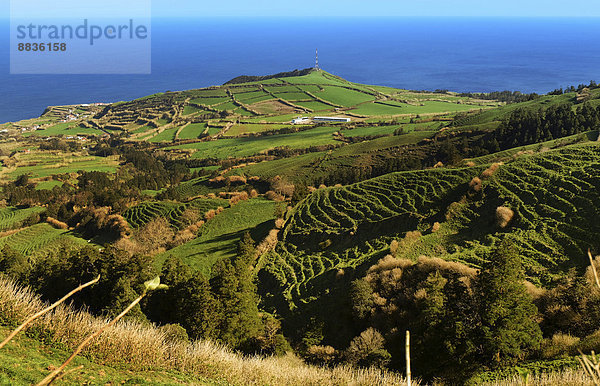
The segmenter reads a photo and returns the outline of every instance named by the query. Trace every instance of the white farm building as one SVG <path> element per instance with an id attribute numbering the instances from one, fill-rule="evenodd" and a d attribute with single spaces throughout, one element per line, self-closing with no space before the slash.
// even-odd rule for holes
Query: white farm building
<path id="1" fill-rule="evenodd" d="M 341 117 L 315 117 L 311 118 L 307 117 L 299 117 L 297 118 L 292 120 L 291 124 L 307 124 L 312 122 L 314 123 L 319 122 L 340 123 L 344 123 L 351 122 L 351 118 Z"/>

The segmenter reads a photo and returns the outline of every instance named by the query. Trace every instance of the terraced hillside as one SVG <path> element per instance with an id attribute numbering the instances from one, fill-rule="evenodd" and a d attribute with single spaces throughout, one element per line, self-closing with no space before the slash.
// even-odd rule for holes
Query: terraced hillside
<path id="1" fill-rule="evenodd" d="M 8 230 L 20 227 L 24 221 L 33 215 L 43 212 L 45 208 L 38 207 L 34 207 L 23 209 L 19 209 L 15 207 L 9 207 L 0 209 L 0 231 Z"/>
<path id="2" fill-rule="evenodd" d="M 164 202 L 146 202 L 127 209 L 123 214 L 123 216 L 133 228 L 138 228 L 146 224 L 155 218 L 162 217 L 168 219 L 175 228 L 179 228 L 186 227 L 182 223 L 180 217 L 186 209 L 196 209 L 200 215 L 212 209 L 216 209 L 221 206 L 228 206 L 227 200 L 221 199 L 196 199 L 186 203 Z"/>
<path id="3" fill-rule="evenodd" d="M 88 244 L 85 240 L 74 235 L 70 231 L 66 230 L 56 229 L 45 223 L 41 223 L 26 228 L 10 235 L 0 238 L 0 248 L 8 246 L 26 256 L 39 257 L 43 258 L 51 253 L 55 253 L 61 250 L 65 250 L 79 249 Z"/>
<path id="4" fill-rule="evenodd" d="M 238 243 L 244 232 L 249 231 L 255 240 L 259 241 L 266 236 L 269 230 L 273 228 L 275 202 L 266 200 L 262 198 L 256 198 L 240 202 L 236 205 L 228 208 L 201 227 L 197 238 L 187 243 L 172 249 L 156 257 L 156 264 L 160 267 L 168 256 L 176 256 L 193 268 L 199 270 L 210 277 L 211 267 L 222 258 L 236 256 Z"/>
<path id="5" fill-rule="evenodd" d="M 452 169 L 438 169 L 391 174 L 344 187 L 319 189 L 302 202 L 287 221 L 282 240 L 267 269 L 278 281 L 284 290 L 288 301 L 309 297 L 315 290 L 315 279 L 336 271 L 374 261 L 389 252 L 389 242 L 395 239 L 400 242 L 395 256 L 415 259 L 420 255 L 434 256 L 465 263 L 477 267 L 486 259 L 492 246 L 505 237 L 512 237 L 520 248 L 527 274 L 532 281 L 543 284 L 572 267 L 585 266 L 585 250 L 599 247 L 600 231 L 600 144 L 587 143 L 532 155 L 525 155 L 505 165 Z M 496 212 L 498 207 L 507 207 L 514 213 L 505 227 L 500 226 Z"/>

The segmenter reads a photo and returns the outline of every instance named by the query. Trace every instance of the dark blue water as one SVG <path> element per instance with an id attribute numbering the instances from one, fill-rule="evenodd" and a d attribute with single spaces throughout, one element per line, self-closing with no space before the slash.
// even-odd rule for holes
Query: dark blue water
<path id="1" fill-rule="evenodd" d="M 600 79 L 600 19 L 452 19 L 430 18 L 404 19 L 312 19 L 246 19 L 174 20 L 154 19 L 152 27 L 152 75 L 51 75 L 9 75 L 8 24 L 1 25 L 0 46 L 5 58 L 0 63 L 0 123 L 39 115 L 49 105 L 127 100 L 162 91 L 189 89 L 221 84 L 238 75 L 261 75 L 314 66 L 314 49 L 319 48 L 321 67 L 325 70 L 356 82 L 410 89 L 468 91 L 515 90 L 544 93 L 556 88 Z"/>

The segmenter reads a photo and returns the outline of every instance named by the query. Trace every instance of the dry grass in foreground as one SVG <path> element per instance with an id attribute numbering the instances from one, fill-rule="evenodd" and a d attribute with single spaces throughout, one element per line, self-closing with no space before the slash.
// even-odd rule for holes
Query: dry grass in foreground
<path id="1" fill-rule="evenodd" d="M 517 375 L 511 378 L 490 382 L 482 383 L 481 386 L 523 386 L 527 385 L 546 386 L 583 386 L 594 385 L 594 384 L 588 375 L 582 370 L 569 370 L 561 372 L 555 372 L 537 375 L 529 377 L 528 382 L 526 382 L 522 377 Z"/>
<path id="2" fill-rule="evenodd" d="M 396 374 L 373 369 L 355 369 L 348 367 L 339 367 L 330 369 L 308 366 L 293 356 L 278 358 L 243 357 L 209 341 L 185 342 L 170 342 L 165 334 L 158 328 L 137 323 L 124 322 L 109 328 L 84 350 L 83 355 L 96 362 L 107 366 L 124 367 L 130 370 L 175 370 L 233 384 L 306 385 L 406 385 L 405 380 Z M 61 306 L 37 320 L 30 327 L 50 341 L 71 348 L 75 347 L 87 336 L 101 328 L 107 321 L 84 312 L 74 311 L 66 306 Z M 5 278 L 0 278 L 0 321 L 4 324 L 17 324 L 45 307 L 44 303 L 27 288 L 22 288 L 12 281 Z"/>

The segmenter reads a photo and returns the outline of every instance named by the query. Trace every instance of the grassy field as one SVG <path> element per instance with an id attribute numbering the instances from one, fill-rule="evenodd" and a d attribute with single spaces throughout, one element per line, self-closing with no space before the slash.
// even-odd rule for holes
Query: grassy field
<path id="1" fill-rule="evenodd" d="M 63 135 L 66 136 L 74 136 L 81 135 L 85 136 L 90 135 L 101 135 L 105 134 L 103 131 L 95 128 L 81 127 L 76 123 L 68 122 L 66 123 L 61 123 L 39 130 L 24 133 L 23 136 L 27 137 L 31 135 L 33 136 L 42 137 Z"/>
<path id="2" fill-rule="evenodd" d="M 435 114 L 451 112 L 460 112 L 474 110 L 478 110 L 482 108 L 481 106 L 474 105 L 450 103 L 448 102 L 434 101 L 422 102 L 422 104 L 414 105 L 390 101 L 386 101 L 385 103 L 369 103 L 363 104 L 351 111 L 354 113 L 364 115 L 388 115 L 411 114 Z"/>
<path id="3" fill-rule="evenodd" d="M 226 132 L 226 136 L 237 136 L 241 134 L 250 133 L 257 133 L 259 132 L 277 130 L 288 126 L 286 125 L 260 124 L 239 124 L 234 126 Z"/>
<path id="4" fill-rule="evenodd" d="M 259 198 L 240 202 L 234 206 L 226 209 L 203 226 L 197 238 L 189 242 L 157 256 L 156 261 L 157 266 L 161 266 L 165 259 L 170 255 L 180 257 L 185 263 L 209 276 L 213 265 L 221 259 L 234 256 L 237 252 L 237 244 L 245 231 L 250 231 L 257 242 L 265 237 L 269 230 L 274 227 L 273 222 L 276 202 Z"/>
<path id="5" fill-rule="evenodd" d="M 207 127 L 207 123 L 193 123 L 188 125 L 181 131 L 179 135 L 179 139 L 194 139 L 199 138 L 200 135 L 205 131 Z"/>
<path id="6" fill-rule="evenodd" d="M 137 228 L 146 224 L 156 217 L 165 217 L 176 228 L 182 228 L 186 226 L 181 223 L 180 217 L 185 210 L 189 208 L 197 210 L 201 216 L 210 209 L 216 209 L 221 206 L 225 208 L 228 204 L 228 200 L 218 199 L 196 199 L 186 203 L 162 202 L 146 202 L 127 209 L 123 214 L 123 216 L 133 228 Z"/>
<path id="7" fill-rule="evenodd" d="M 22 153 L 15 156 L 16 160 L 15 166 L 5 168 L 0 171 L 0 178 L 4 180 L 12 180 L 18 176 L 24 174 L 29 174 L 31 178 L 40 178 L 60 174 L 77 172 L 81 170 L 86 171 L 102 171 L 111 173 L 116 171 L 118 164 L 118 160 L 114 157 L 99 157 L 79 154 L 77 153 L 61 153 L 54 151 L 42 151 L 34 150 L 28 153 Z"/>
<path id="8" fill-rule="evenodd" d="M 56 229 L 45 223 L 40 223 L 21 230 L 19 232 L 0 238 L 0 248 L 6 245 L 26 256 L 40 257 L 44 257 L 51 252 L 57 252 L 62 249 L 79 249 L 88 244 L 87 241 L 74 235 L 67 230 Z"/>
<path id="9" fill-rule="evenodd" d="M 185 106 L 183 111 L 182 114 L 184 116 L 193 114 L 198 113 L 203 111 L 203 110 L 193 106 L 188 105 L 186 106 Z"/>
<path id="10" fill-rule="evenodd" d="M 324 176 L 339 169 L 364 167 L 367 157 L 383 150 L 400 146 L 414 144 L 430 136 L 435 132 L 429 131 L 415 131 L 404 135 L 379 138 L 370 141 L 346 145 L 327 152 L 317 152 L 300 155 L 295 157 L 262 162 L 233 170 L 231 174 L 244 174 L 250 176 L 256 175 L 266 178 L 271 178 L 277 175 L 285 176 L 291 180 L 301 181 L 313 177 Z M 343 134 L 353 133 L 355 130 L 345 130 Z"/>
<path id="11" fill-rule="evenodd" d="M 176 126 L 175 128 L 171 128 L 167 129 L 156 135 L 147 140 L 150 142 L 155 142 L 153 143 L 162 142 L 171 142 L 175 139 L 175 135 L 178 129 Z"/>
<path id="12" fill-rule="evenodd" d="M 391 125 L 389 126 L 367 127 L 360 127 L 350 130 L 345 130 L 341 131 L 346 137 L 363 136 L 386 135 L 393 135 L 394 131 L 400 128 L 400 125 Z"/>
<path id="13" fill-rule="evenodd" d="M 15 207 L 8 207 L 0 209 L 0 231 L 3 231 L 20 227 L 23 221 L 29 217 L 34 214 L 43 212 L 46 209 L 39 207 L 33 207 L 25 209 L 19 209 Z"/>
<path id="14" fill-rule="evenodd" d="M 335 144 L 332 134 L 339 129 L 330 127 L 320 127 L 313 129 L 295 133 L 261 137 L 255 138 L 232 138 L 222 139 L 215 141 L 203 142 L 174 146 L 166 149 L 194 149 L 197 151 L 193 154 L 193 158 L 218 158 L 222 159 L 230 157 L 241 157 L 254 155 L 279 146 L 287 146 L 291 148 L 305 148 L 309 146 Z"/>
<path id="15" fill-rule="evenodd" d="M 334 107 L 315 100 L 311 101 L 303 101 L 295 102 L 293 103 L 299 106 L 305 107 L 314 111 L 329 111 L 334 109 Z"/>
<path id="16" fill-rule="evenodd" d="M 56 186 L 61 186 L 64 184 L 63 181 L 51 180 L 47 181 L 41 181 L 37 183 L 36 184 L 36 189 L 41 190 L 51 190 Z"/>
<path id="17" fill-rule="evenodd" d="M 333 87 L 325 87 L 323 91 L 316 92 L 315 95 L 317 97 L 337 105 L 345 106 L 347 107 L 354 106 L 361 103 L 372 101 L 376 98 L 373 95 L 349 89 L 338 87 Z"/>

